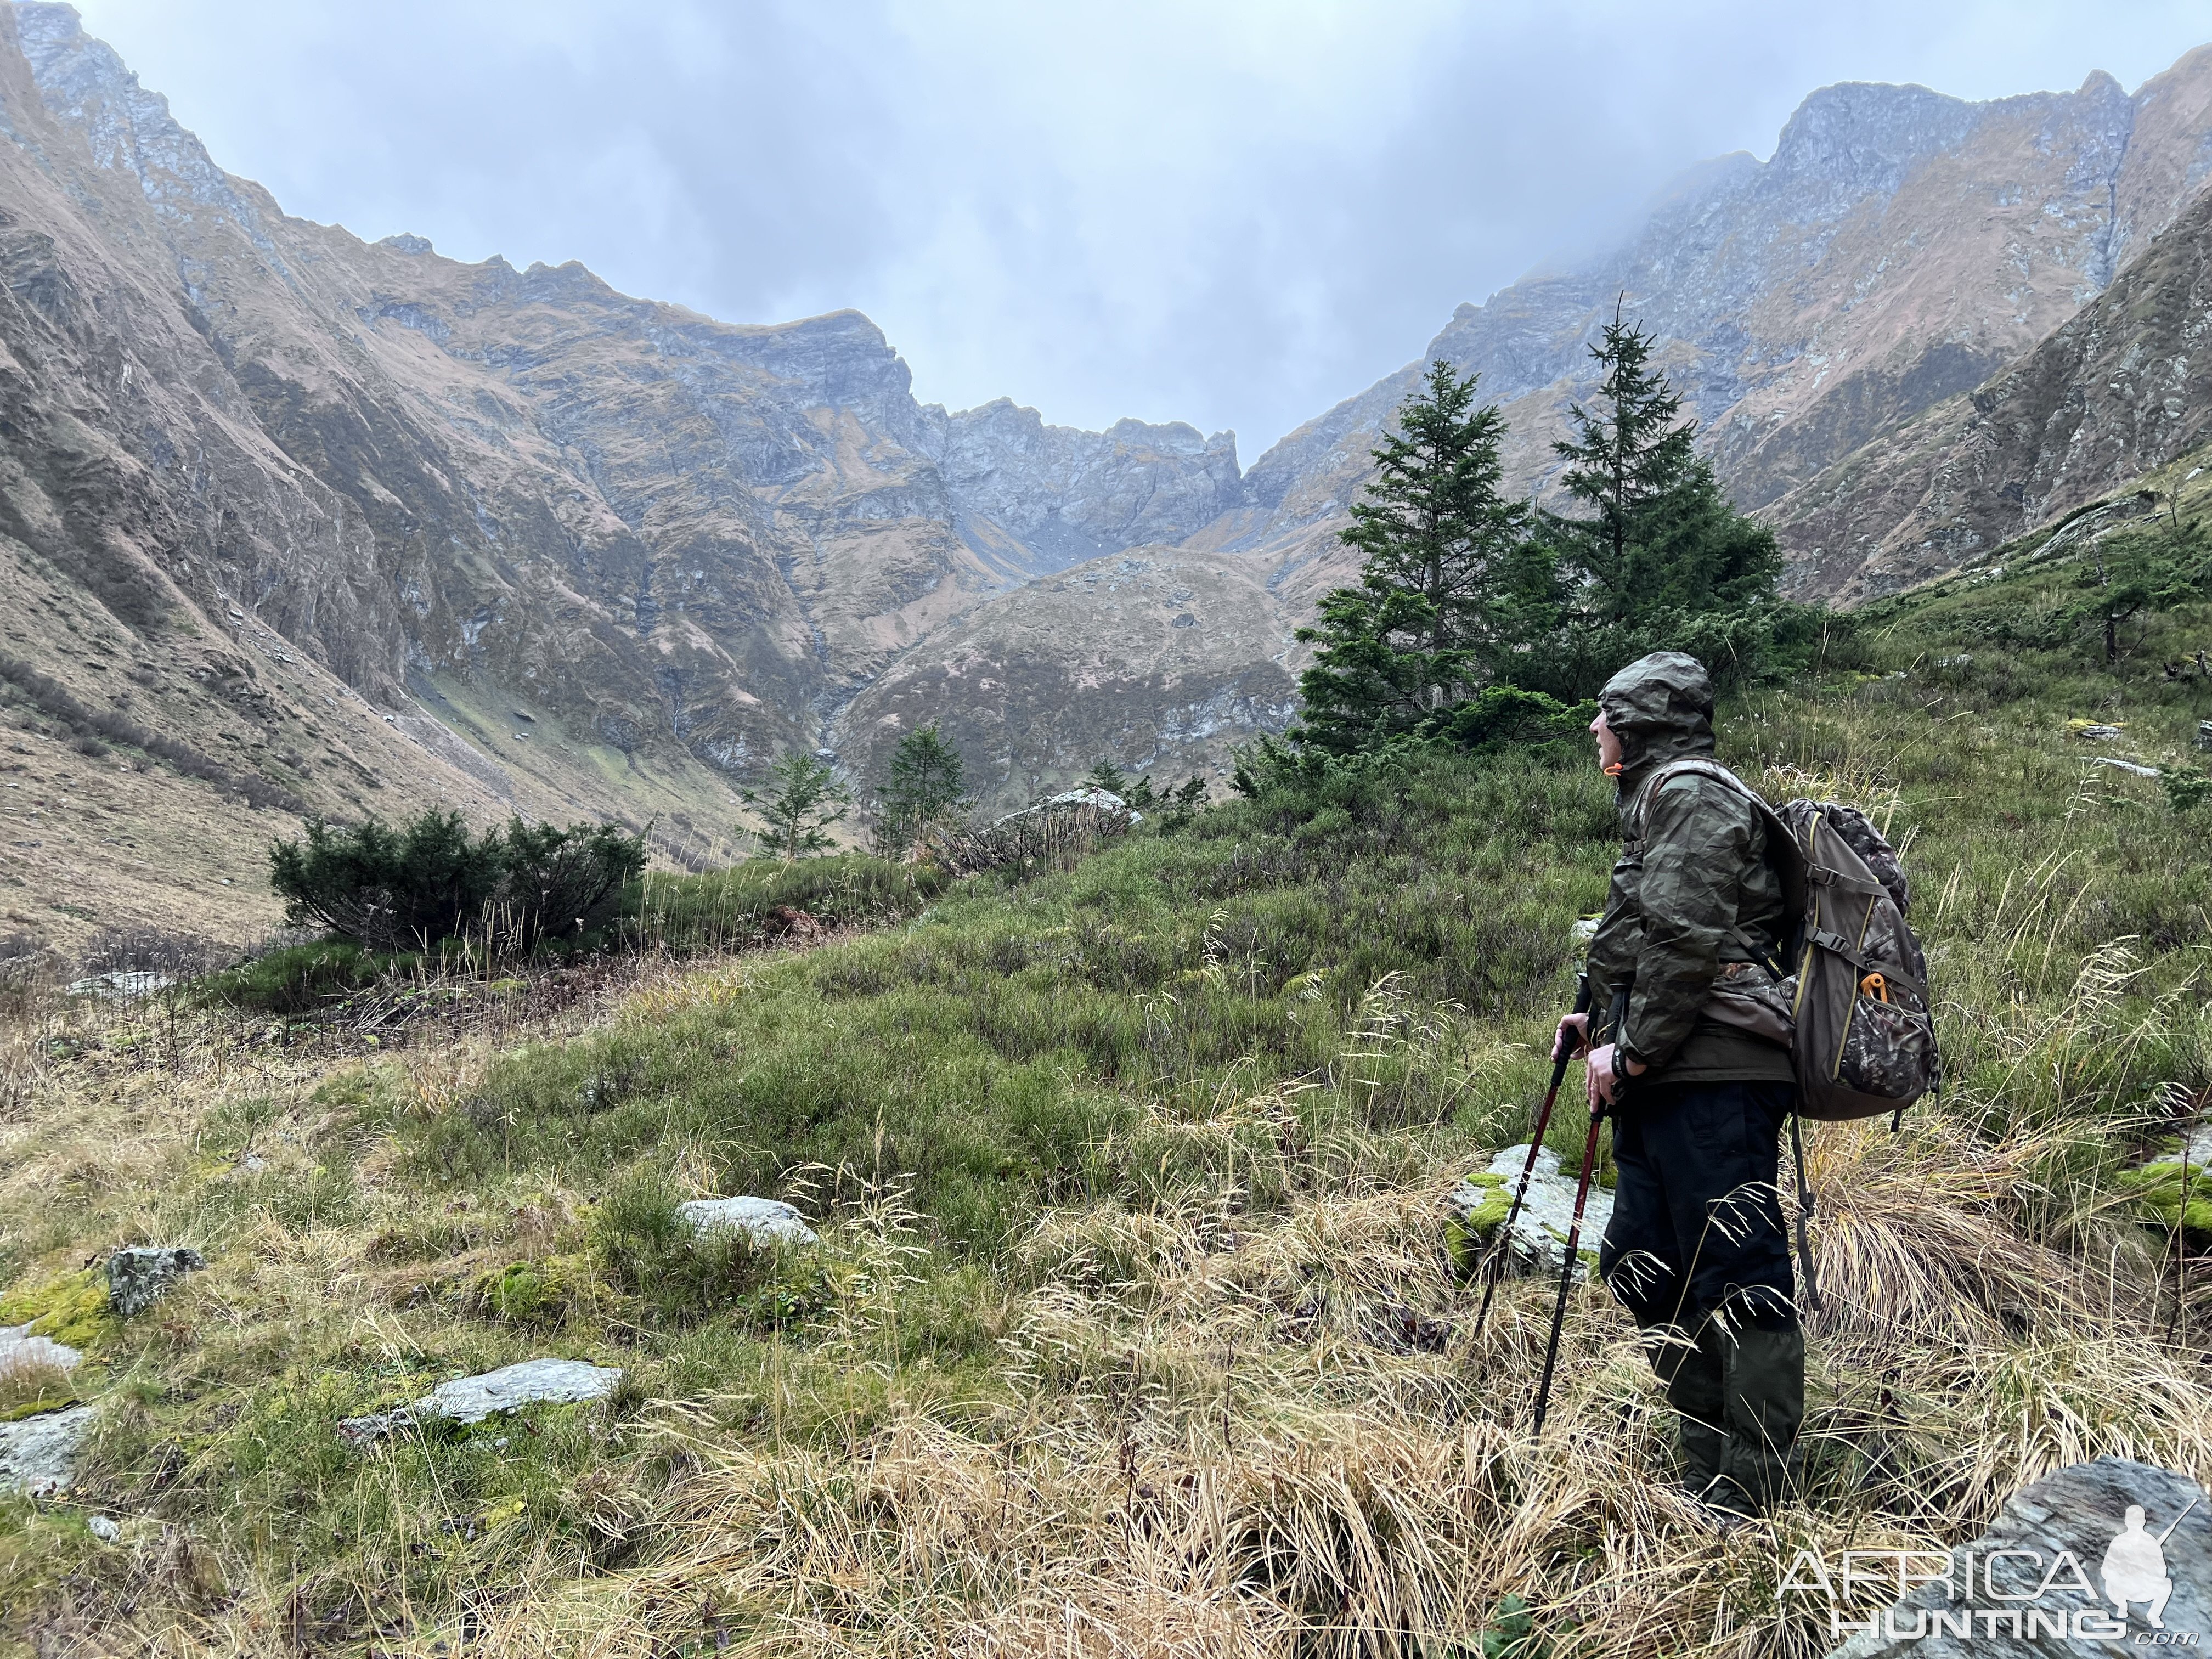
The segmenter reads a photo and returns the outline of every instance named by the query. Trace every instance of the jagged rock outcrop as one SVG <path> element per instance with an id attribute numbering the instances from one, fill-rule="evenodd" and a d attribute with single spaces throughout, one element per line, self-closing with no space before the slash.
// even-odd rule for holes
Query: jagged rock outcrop
<path id="1" fill-rule="evenodd" d="M 943 474 L 964 532 L 981 537 L 979 553 L 990 547 L 986 525 L 1014 537 L 1026 551 L 1021 574 L 1036 574 L 1136 544 L 1179 543 L 1242 504 L 1243 489 L 1233 433 L 1205 437 L 1182 422 L 1159 426 L 1124 419 L 1103 434 L 1047 425 L 1036 412 L 1003 399 L 950 416 L 934 404 L 923 411 L 933 428 L 928 451 Z"/>
<path id="2" fill-rule="evenodd" d="M 2130 96 L 2100 71 L 2075 91 L 1970 103 L 1916 87 L 1841 85 L 1814 93 L 1790 119 L 1770 161 L 1729 155 L 1690 171 L 1632 234 L 1604 253 L 1523 279 L 1480 306 L 1462 306 L 1424 355 L 1479 371 L 1514 425 L 1509 472 L 1522 487 L 1545 489 L 1558 465 L 1547 446 L 1563 430 L 1565 406 L 1587 377 L 1587 345 L 1618 303 L 1662 337 L 1662 361 L 1699 418 L 1721 477 L 1744 507 L 1771 505 L 1894 422 L 1978 385 L 2034 345 L 2104 289 L 2212 176 L 2212 48 L 2197 49 Z M 1285 594 L 1306 603 L 1350 570 L 1333 537 L 1366 472 L 1376 434 L 1419 375 L 1415 363 L 1286 437 L 1249 469 L 1245 513 L 1218 527 L 1207 544 L 1266 551 L 1280 560 Z"/>
<path id="3" fill-rule="evenodd" d="M 1946 570 L 2177 459 L 2212 438 L 2212 191 L 2208 191 L 2122 271 L 2108 289 L 2016 362 L 1971 392 L 1953 398 L 1889 431 L 1782 500 L 1772 515 L 1804 588 L 1850 600 L 1893 589 Z"/>

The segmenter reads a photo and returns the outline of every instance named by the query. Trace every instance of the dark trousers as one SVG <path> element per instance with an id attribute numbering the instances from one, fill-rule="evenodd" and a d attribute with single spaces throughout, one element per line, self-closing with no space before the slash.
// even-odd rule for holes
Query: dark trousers
<path id="1" fill-rule="evenodd" d="M 1644 1332 L 1648 1353 L 1681 1420 L 1681 1450 L 1693 1484 L 1732 1507 L 1755 1511 L 1776 1501 L 1785 1486 L 1788 1455 L 1802 1416 L 1803 1339 L 1798 1325 L 1788 1238 L 1777 1186 L 1780 1133 L 1795 1097 L 1788 1083 L 1739 1081 L 1631 1089 L 1614 1122 L 1615 1207 L 1600 1252 L 1600 1273 Z"/>

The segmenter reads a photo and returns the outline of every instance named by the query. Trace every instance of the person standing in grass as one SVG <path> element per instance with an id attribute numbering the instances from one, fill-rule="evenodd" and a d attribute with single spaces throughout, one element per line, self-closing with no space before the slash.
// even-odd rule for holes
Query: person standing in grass
<path id="1" fill-rule="evenodd" d="M 1680 1447 L 1688 1486 L 1712 1505 L 1741 1515 L 1758 1515 L 1780 1498 L 1802 1411 L 1804 1348 L 1778 1185 L 1778 1135 L 1796 1098 L 1788 1050 L 1711 1017 L 1705 1005 L 1717 985 L 1771 975 L 1789 930 L 1782 881 L 1767 858 L 1765 827 L 1746 786 L 1707 769 L 1669 769 L 1686 759 L 1713 763 L 1712 684 L 1702 665 L 1686 654 L 1662 651 L 1631 664 L 1604 686 L 1593 725 L 1601 767 L 1615 779 L 1626 840 L 1589 959 L 1592 1011 L 1561 1021 L 1555 1053 L 1586 1048 L 1589 1095 L 1614 1113 L 1615 1207 L 1600 1254 L 1600 1273 L 1644 1333 L 1647 1353 L 1680 1419 Z"/>

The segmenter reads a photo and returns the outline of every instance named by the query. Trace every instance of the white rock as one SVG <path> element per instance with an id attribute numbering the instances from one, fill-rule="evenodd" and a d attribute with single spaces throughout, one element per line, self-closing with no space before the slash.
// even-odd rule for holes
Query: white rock
<path id="1" fill-rule="evenodd" d="M 2096 757 L 2092 763 L 2093 765 L 2112 768 L 2136 775 L 2154 778 L 2160 775 L 2160 769 L 2112 757 Z"/>
<path id="2" fill-rule="evenodd" d="M 1538 1152 L 1535 1167 L 1511 1232 L 1516 1255 L 1542 1271 L 1557 1272 L 1564 1263 L 1565 1243 L 1572 1221 L 1577 1181 L 1561 1175 L 1559 1155 L 1547 1147 Z M 1505 1178 L 1502 1189 L 1466 1182 L 1453 1191 L 1449 1201 L 1461 1216 L 1472 1215 L 1492 1194 L 1503 1191 L 1508 1204 L 1528 1158 L 1529 1146 L 1524 1143 L 1501 1151 L 1488 1165 L 1489 1172 Z M 1613 1193 L 1593 1182 L 1585 1201 L 1577 1251 L 1595 1253 L 1613 1213 Z"/>
<path id="3" fill-rule="evenodd" d="M 0 1328 L 0 1376 L 18 1368 L 51 1367 L 67 1371 L 77 1367 L 83 1357 L 81 1351 L 42 1335 L 32 1335 L 29 1323 Z"/>
<path id="4" fill-rule="evenodd" d="M 166 989 L 175 982 L 171 976 L 154 971 L 114 971 L 70 982 L 67 988 L 70 994 L 95 996 L 112 1000 L 122 1000 L 147 995 Z"/>
<path id="5" fill-rule="evenodd" d="M 426 1396 L 389 1412 L 341 1420 L 339 1431 L 356 1442 L 381 1438 L 410 1422 L 429 1418 L 471 1425 L 494 1414 L 534 1403 L 580 1404 L 608 1397 L 621 1380 L 622 1370 L 570 1359 L 538 1358 L 441 1383 Z"/>
<path id="6" fill-rule="evenodd" d="M 489 1415 L 532 1403 L 576 1404 L 603 1399 L 611 1394 L 623 1376 L 619 1369 L 596 1366 L 583 1361 L 544 1358 L 525 1361 L 488 1373 L 451 1380 L 439 1385 L 411 1408 L 418 1415 L 438 1416 L 465 1424 L 478 1422 Z"/>
<path id="7" fill-rule="evenodd" d="M 720 1229 L 747 1234 L 762 1243 L 806 1246 L 818 1243 L 817 1235 L 793 1206 L 780 1200 L 756 1196 L 733 1196 L 690 1200 L 677 1206 L 678 1217 L 700 1233 Z"/>
<path id="8" fill-rule="evenodd" d="M 76 1455 L 96 1414 L 91 1406 L 81 1406 L 0 1425 L 0 1492 L 27 1492 L 33 1496 L 51 1496 L 66 1491 L 73 1481 Z"/>
<path id="9" fill-rule="evenodd" d="M 119 1540 L 121 1529 L 118 1522 L 106 1515 L 94 1515 L 88 1519 L 87 1528 L 93 1535 L 105 1542 L 113 1543 Z"/>

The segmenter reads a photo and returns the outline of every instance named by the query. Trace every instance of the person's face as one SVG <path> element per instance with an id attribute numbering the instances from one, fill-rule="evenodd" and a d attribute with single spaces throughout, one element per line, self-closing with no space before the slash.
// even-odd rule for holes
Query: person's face
<path id="1" fill-rule="evenodd" d="M 1608 772 L 1621 763 L 1622 754 L 1620 740 L 1610 727 L 1604 712 L 1601 710 L 1589 728 L 1596 738 L 1601 768 Z"/>

